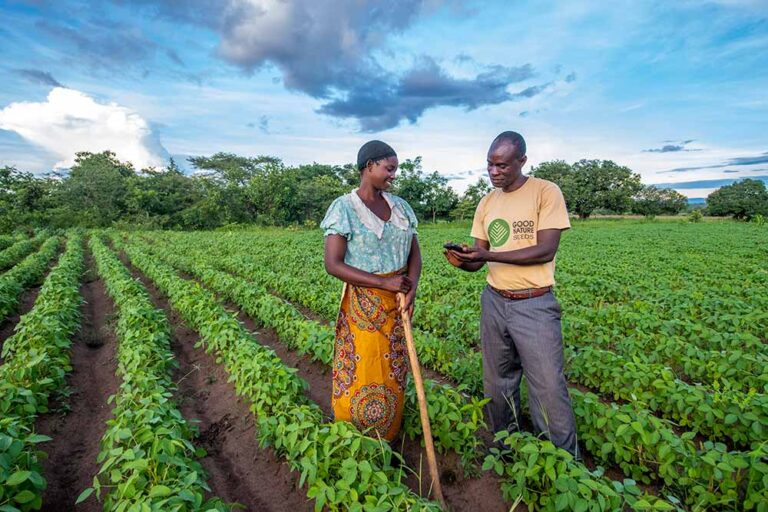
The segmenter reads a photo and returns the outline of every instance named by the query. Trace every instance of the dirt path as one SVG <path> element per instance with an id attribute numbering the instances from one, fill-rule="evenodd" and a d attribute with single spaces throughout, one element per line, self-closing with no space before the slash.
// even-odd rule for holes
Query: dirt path
<path id="1" fill-rule="evenodd" d="M 106 422 L 111 416 L 111 407 L 107 403 L 108 397 L 117 391 L 120 381 L 115 374 L 117 341 L 112 324 L 115 314 L 115 307 L 107 293 L 102 280 L 96 278 L 93 259 L 87 255 L 87 270 L 80 291 L 85 301 L 81 308 L 81 326 L 73 341 L 71 352 L 72 371 L 66 382 L 71 395 L 54 401 L 51 412 L 43 415 L 37 420 L 37 432 L 53 437 L 52 441 L 41 446 L 50 456 L 43 463 L 44 473 L 48 486 L 43 496 L 43 511 L 58 512 L 75 510 L 89 512 L 101 511 L 102 507 L 93 497 L 75 508 L 74 503 L 81 491 L 90 486 L 100 467 L 96 461 Z"/>
<path id="2" fill-rule="evenodd" d="M 208 473 L 208 482 L 213 494 L 229 502 L 244 504 L 246 511 L 286 511 L 297 512 L 313 510 L 312 502 L 307 499 L 304 490 L 297 488 L 297 478 L 272 450 L 259 448 L 254 418 L 246 402 L 238 397 L 225 369 L 201 348 L 193 348 L 199 340 L 197 333 L 187 327 L 178 314 L 173 311 L 164 295 L 142 274 L 132 267 L 124 254 L 120 254 L 121 259 L 148 290 L 155 306 L 165 312 L 172 326 L 172 348 L 180 366 L 175 375 L 179 388 L 178 395 L 180 412 L 189 421 L 197 421 L 200 435 L 196 443 L 207 451 L 207 456 L 200 461 Z"/>
<path id="3" fill-rule="evenodd" d="M 485 471 L 477 478 L 467 478 L 463 473 L 458 458 L 455 454 L 441 455 L 437 455 L 444 495 L 449 506 L 455 512 L 481 510 L 485 512 L 506 511 L 510 508 L 502 499 L 498 481 Z M 238 319 L 253 333 L 260 343 L 273 349 L 287 366 L 298 368 L 298 375 L 309 383 L 308 396 L 319 405 L 328 419 L 332 417 L 331 399 L 332 385 L 329 369 L 320 362 L 314 362 L 294 351 L 287 348 L 279 339 L 274 331 L 260 324 L 242 312 L 233 303 L 226 303 L 228 309 L 238 312 Z M 393 442 L 392 446 L 403 454 L 407 466 L 417 472 L 408 476 L 407 485 L 416 492 L 426 495 L 430 482 L 426 460 L 426 452 L 419 446 L 419 442 L 401 438 Z M 523 512 L 526 507 L 520 506 L 517 512 Z"/>
<path id="4" fill-rule="evenodd" d="M 440 468 L 444 494 L 449 505 L 454 512 L 483 510 L 485 512 L 508 511 L 509 507 L 502 498 L 498 480 L 485 471 L 477 478 L 467 478 L 463 473 L 456 454 L 438 455 L 438 464 Z M 328 420 L 332 417 L 331 398 L 331 380 L 326 366 L 319 362 L 315 362 L 286 347 L 279 339 L 274 330 L 261 325 L 244 313 L 234 304 L 217 295 L 227 309 L 237 314 L 239 319 L 261 344 L 272 348 L 286 365 L 297 369 L 299 376 L 308 382 L 309 386 L 307 396 L 319 406 Z M 394 442 L 392 446 L 402 453 L 409 468 L 413 468 L 416 473 L 409 476 L 406 482 L 409 487 L 416 492 L 425 495 L 430 483 L 429 473 L 426 469 L 426 453 L 419 445 L 419 441 L 401 440 Z M 153 284 L 133 269 L 134 275 L 140 279 L 153 295 L 159 294 Z M 240 449 L 248 449 L 256 442 L 246 440 Z M 195 280 L 193 276 L 181 272 L 179 277 Z M 129 259 L 121 251 L 120 256 L 124 263 L 129 264 Z M 517 512 L 523 512 L 528 509 L 523 504 L 517 508 Z M 168 316 L 175 324 L 178 320 L 173 314 Z M 266 503 L 278 503 L 272 498 Z M 225 372 L 220 380 L 226 380 Z M 231 407 L 227 406 L 224 410 L 230 411 Z M 276 484 L 283 484 L 282 478 Z M 201 434 L 205 430 L 201 424 Z M 420 464 L 424 469 L 419 472 Z"/>

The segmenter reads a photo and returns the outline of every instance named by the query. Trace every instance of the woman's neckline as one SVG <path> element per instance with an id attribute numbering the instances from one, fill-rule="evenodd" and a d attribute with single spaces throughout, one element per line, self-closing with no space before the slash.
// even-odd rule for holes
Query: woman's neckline
<path id="1" fill-rule="evenodd" d="M 368 211 L 383 222 L 385 223 L 389 222 L 392 218 L 393 214 L 392 207 L 386 199 L 385 192 L 381 191 L 381 196 L 385 203 L 389 209 L 389 215 L 387 219 L 385 219 L 380 216 L 374 211 L 370 208 L 363 198 L 359 193 L 359 187 L 352 192 L 357 196 Z"/>

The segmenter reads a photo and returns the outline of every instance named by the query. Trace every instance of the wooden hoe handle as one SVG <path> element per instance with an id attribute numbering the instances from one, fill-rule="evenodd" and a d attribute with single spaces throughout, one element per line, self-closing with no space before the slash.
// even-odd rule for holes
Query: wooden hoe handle
<path id="1" fill-rule="evenodd" d="M 413 339 L 410 318 L 405 308 L 405 297 L 403 293 L 398 293 L 397 296 L 399 309 L 401 316 L 405 334 L 407 350 L 416 390 L 420 413 L 421 422 L 424 435 L 429 470 L 432 479 L 434 494 L 443 509 L 447 511 L 448 509 L 442 492 L 436 460 L 424 388 L 420 367 Z"/>

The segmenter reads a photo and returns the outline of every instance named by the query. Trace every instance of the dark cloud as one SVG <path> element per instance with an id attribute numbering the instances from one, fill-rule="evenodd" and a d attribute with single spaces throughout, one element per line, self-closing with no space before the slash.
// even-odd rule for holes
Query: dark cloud
<path id="1" fill-rule="evenodd" d="M 59 82 L 48 72 L 32 69 L 16 69 L 12 71 L 33 83 L 56 87 L 63 87 L 63 85 Z"/>
<path id="2" fill-rule="evenodd" d="M 279 70 L 286 88 L 307 94 L 324 102 L 318 112 L 338 118 L 358 120 L 362 131 L 372 132 L 394 127 L 406 120 L 413 123 L 428 109 L 443 106 L 463 107 L 469 110 L 517 99 L 530 98 L 542 92 L 549 84 L 535 85 L 513 94 L 507 91 L 507 86 L 533 78 L 533 69 L 529 63 L 517 67 L 491 66 L 481 70 L 473 79 L 450 76 L 434 59 L 423 58 L 402 74 L 382 67 L 375 57 L 377 50 L 386 50 L 385 43 L 390 37 L 407 29 L 414 21 L 439 5 L 448 3 L 453 9 L 463 9 L 460 3 L 443 0 L 394 0 L 384 3 L 372 0 L 303 0 L 260 2 L 246 2 L 241 0 L 191 1 L 112 0 L 118 4 L 129 5 L 148 13 L 178 21 L 203 25 L 217 32 L 220 38 L 216 55 L 250 73 L 268 65 Z M 468 55 L 458 55 L 456 62 L 474 62 Z"/>
<path id="3" fill-rule="evenodd" d="M 575 81 L 577 77 L 576 73 L 574 72 L 572 72 L 565 77 L 565 81 L 568 83 L 571 83 Z"/>
<path id="4" fill-rule="evenodd" d="M 530 98 L 539 94 L 544 91 L 552 85 L 552 81 L 544 84 L 532 86 L 525 89 L 519 92 L 509 95 L 509 99 L 517 99 Z"/>
<path id="5" fill-rule="evenodd" d="M 461 53 L 454 57 L 454 62 L 460 64 L 474 62 L 473 58 L 467 54 L 463 53 Z"/>
<path id="6" fill-rule="evenodd" d="M 86 59 L 92 66 L 111 69 L 147 60 L 156 50 L 156 45 L 134 29 L 125 25 L 113 22 L 94 23 L 83 21 L 83 25 L 77 29 L 51 23 L 47 21 L 40 21 L 36 24 L 38 28 L 63 44 L 68 45 L 76 50 L 79 58 Z"/>
<path id="7" fill-rule="evenodd" d="M 519 116 L 524 118 L 529 116 L 530 114 L 530 112 L 528 111 L 523 111 L 518 114 Z"/>
<path id="8" fill-rule="evenodd" d="M 738 173 L 742 171 L 738 170 L 735 170 L 730 169 L 722 171 L 725 173 Z"/>
<path id="9" fill-rule="evenodd" d="M 250 128 L 256 128 L 258 127 L 261 132 L 265 134 L 271 134 L 269 124 L 270 120 L 268 116 L 262 115 L 257 123 L 255 122 L 249 122 L 246 126 Z"/>
<path id="10" fill-rule="evenodd" d="M 732 184 L 747 178 L 738 178 L 734 179 L 719 179 L 701 180 L 673 183 L 667 183 L 655 184 L 657 188 L 688 189 L 711 188 L 716 188 Z M 768 183 L 768 175 L 763 176 L 754 176 L 747 179 L 759 180 Z"/>
<path id="11" fill-rule="evenodd" d="M 319 109 L 321 113 L 336 117 L 357 119 L 363 131 L 373 132 L 395 127 L 404 119 L 414 124 L 427 109 L 442 106 L 463 107 L 468 110 L 473 110 L 482 106 L 500 103 L 521 97 L 531 97 L 543 90 L 543 86 L 535 86 L 511 95 L 506 89 L 510 83 L 524 80 L 534 75 L 530 65 L 513 68 L 494 66 L 472 79 L 459 79 L 449 76 L 433 59 L 423 58 L 399 79 L 391 80 L 382 77 L 377 81 L 352 84 L 343 98 L 331 100 Z"/>
<path id="12" fill-rule="evenodd" d="M 175 50 L 169 48 L 165 50 L 166 55 L 175 63 L 182 67 L 185 66 L 185 65 L 183 61 Z"/>
<path id="13" fill-rule="evenodd" d="M 768 163 L 768 151 L 758 156 L 749 156 L 732 158 L 723 163 L 708 166 L 686 167 L 677 168 L 664 171 L 660 171 L 660 173 L 678 173 L 687 172 L 695 170 L 708 169 L 715 169 L 734 166 L 743 166 L 756 165 L 766 163 Z"/>
<path id="14" fill-rule="evenodd" d="M 79 12 L 72 18 L 52 15 L 57 12 L 50 7 L 52 13 L 34 25 L 46 37 L 54 40 L 67 56 L 68 61 L 77 65 L 84 65 L 92 71 L 107 71 L 111 73 L 135 74 L 137 77 L 146 78 L 153 63 L 164 55 L 182 69 L 187 66 L 176 50 L 157 43 L 135 23 L 112 19 L 96 7 L 88 16 L 81 16 Z M 179 72 L 177 68 L 173 67 L 166 72 L 183 80 L 200 83 L 199 74 L 185 72 Z"/>
<path id="15" fill-rule="evenodd" d="M 666 144 L 660 148 L 656 148 L 643 150 L 643 152 L 658 153 L 683 152 L 700 151 L 700 149 L 690 149 L 686 147 L 689 143 L 694 142 L 694 139 L 690 139 L 688 140 L 680 141 L 673 144 Z M 666 142 L 676 142 L 667 140 Z"/>

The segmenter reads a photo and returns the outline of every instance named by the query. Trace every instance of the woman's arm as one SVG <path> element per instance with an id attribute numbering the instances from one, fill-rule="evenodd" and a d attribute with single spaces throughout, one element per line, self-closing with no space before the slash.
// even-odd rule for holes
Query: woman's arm
<path id="1" fill-rule="evenodd" d="M 347 241 L 345 236 L 333 234 L 325 237 L 324 257 L 325 269 L 331 275 L 347 283 L 357 286 L 370 287 L 384 289 L 389 291 L 406 293 L 410 291 L 412 287 L 411 279 L 408 275 L 389 277 L 383 277 L 352 267 L 344 262 L 347 246 Z"/>
<path id="2" fill-rule="evenodd" d="M 412 317 L 414 308 L 415 297 L 422 268 L 422 261 L 419 243 L 416 234 L 414 234 L 412 240 L 407 265 L 407 274 L 412 283 L 412 288 L 406 295 L 405 308 L 411 318 Z"/>

